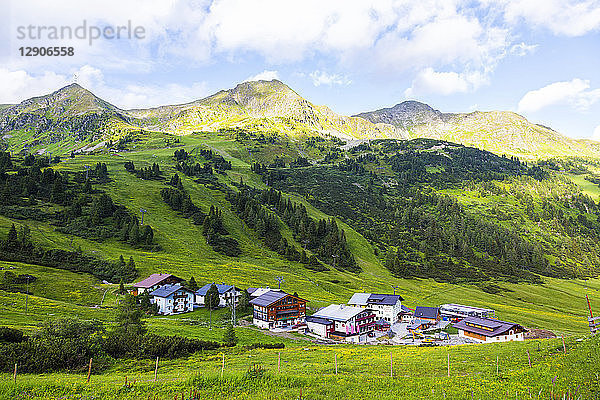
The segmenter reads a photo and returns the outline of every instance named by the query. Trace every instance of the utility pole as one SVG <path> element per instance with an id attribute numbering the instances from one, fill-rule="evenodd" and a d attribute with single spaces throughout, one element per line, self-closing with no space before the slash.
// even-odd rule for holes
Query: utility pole
<path id="1" fill-rule="evenodd" d="M 235 292 L 234 290 L 234 295 L 230 300 L 231 314 L 232 322 L 232 326 L 236 327 L 236 313 L 235 296 Z"/>
<path id="2" fill-rule="evenodd" d="M 394 285 L 392 285 L 392 287 L 394 290 L 394 295 L 396 295 L 396 289 L 398 289 L 401 287 Z"/>
<path id="3" fill-rule="evenodd" d="M 144 217 L 145 213 L 147 213 L 147 210 L 146 210 L 142 208 L 140 208 L 141 216 L 141 225 L 143 225 Z"/>
<path id="4" fill-rule="evenodd" d="M 285 281 L 283 277 L 281 276 L 277 276 L 276 278 L 278 282 L 278 289 L 280 289 L 281 285 L 281 283 Z"/>

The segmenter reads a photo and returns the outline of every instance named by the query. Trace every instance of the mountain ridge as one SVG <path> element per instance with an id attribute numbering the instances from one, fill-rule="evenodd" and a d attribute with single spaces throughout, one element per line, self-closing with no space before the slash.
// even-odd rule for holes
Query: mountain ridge
<path id="1" fill-rule="evenodd" d="M 531 122 L 521 115 L 510 111 L 475 111 L 467 113 L 443 113 L 426 104 L 414 101 L 406 101 L 390 107 L 355 115 L 373 122 L 387 122 L 408 131 L 411 138 L 428 138 L 445 140 L 490 151 L 499 154 L 508 154 L 530 159 L 545 158 L 560 156 L 600 156 L 593 140 L 571 138 L 549 127 Z"/>
<path id="2" fill-rule="evenodd" d="M 548 127 L 530 122 L 523 116 L 507 111 L 476 111 L 468 113 L 444 113 L 424 103 L 412 100 L 399 103 L 391 107 L 349 116 L 337 114 L 325 105 L 314 105 L 280 80 L 241 82 L 231 89 L 221 90 L 209 96 L 186 103 L 141 109 L 124 110 L 100 98 L 75 82 L 47 95 L 30 98 L 18 104 L 0 106 L 0 133 L 16 136 L 27 132 L 28 147 L 44 148 L 64 140 L 70 134 L 75 134 L 75 142 L 60 147 L 64 150 L 92 148 L 101 143 L 118 141 L 144 131 L 153 131 L 182 136 L 196 132 L 245 131 L 294 137 L 299 135 L 310 136 L 336 137 L 350 142 L 385 138 L 406 139 L 419 137 L 445 140 L 502 154 L 514 155 L 528 159 L 547 158 L 561 156 L 583 156 L 600 157 L 600 145 L 593 141 L 570 138 Z M 16 137 L 11 143 L 19 142 Z"/>

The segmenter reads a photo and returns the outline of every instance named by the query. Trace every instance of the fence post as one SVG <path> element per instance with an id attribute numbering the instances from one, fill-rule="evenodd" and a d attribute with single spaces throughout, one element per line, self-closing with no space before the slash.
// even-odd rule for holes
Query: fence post
<path id="1" fill-rule="evenodd" d="M 564 339 L 564 336 L 561 336 L 563 348 L 563 353 L 566 354 L 566 347 Z"/>
<path id="2" fill-rule="evenodd" d="M 391 351 L 390 354 L 390 377 L 393 377 L 393 356 Z"/>
<path id="3" fill-rule="evenodd" d="M 15 363 L 14 370 L 13 378 L 14 382 L 15 386 L 16 385 L 17 375 L 17 363 Z"/>
<path id="4" fill-rule="evenodd" d="M 447 376 L 450 377 L 450 355 L 448 352 L 447 357 Z"/>
<path id="5" fill-rule="evenodd" d="M 93 358 L 90 358 L 88 370 L 87 381 L 88 384 L 90 381 L 91 374 L 92 362 Z"/>
<path id="6" fill-rule="evenodd" d="M 337 357 L 337 353 L 335 353 L 335 373 L 337 376 L 338 372 L 338 368 Z"/>
<path id="7" fill-rule="evenodd" d="M 223 352 L 222 354 L 222 363 L 221 378 L 223 378 L 223 376 L 225 365 L 225 356 Z"/>
<path id="8" fill-rule="evenodd" d="M 280 369 L 281 357 L 281 352 L 278 352 L 278 373 L 280 373 Z"/>
<path id="9" fill-rule="evenodd" d="M 530 354 L 529 350 L 527 348 L 528 361 L 530 369 L 532 366 Z"/>
<path id="10" fill-rule="evenodd" d="M 158 381 L 157 380 L 157 376 L 159 360 L 159 357 L 157 356 L 156 360 L 154 376 L 154 382 Z"/>
<path id="11" fill-rule="evenodd" d="M 497 354 L 496 370 L 496 373 L 498 376 L 499 372 L 499 357 Z"/>

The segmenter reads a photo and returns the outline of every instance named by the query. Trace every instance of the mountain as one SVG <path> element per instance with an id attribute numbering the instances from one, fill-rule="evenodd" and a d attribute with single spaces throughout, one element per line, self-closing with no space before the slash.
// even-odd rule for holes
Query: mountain
<path id="1" fill-rule="evenodd" d="M 532 123 L 522 116 L 513 112 L 501 111 L 462 113 L 442 113 L 425 104 L 413 101 L 406 101 L 392 107 L 355 115 L 375 123 L 387 123 L 408 131 L 411 138 L 428 138 L 445 140 L 490 151 L 499 154 L 508 154 L 530 159 L 534 159 L 561 156 L 600 156 L 598 146 L 594 141 L 572 139 L 548 127 Z"/>
<path id="2" fill-rule="evenodd" d="M 232 129 L 238 129 L 291 135 L 306 134 L 330 135 L 347 139 L 406 138 L 405 131 L 388 124 L 372 123 L 361 118 L 338 115 L 326 106 L 318 106 L 307 101 L 286 85 L 277 80 L 244 82 L 229 90 L 223 90 L 206 98 L 182 105 L 166 106 L 143 110 L 131 110 L 128 114 L 137 119 L 141 126 L 150 129 L 183 135 L 196 131 L 214 131 Z"/>
<path id="3" fill-rule="evenodd" d="M 390 124 L 406 130 L 418 125 L 443 123 L 453 116 L 450 114 L 444 114 L 439 111 L 434 109 L 428 105 L 417 101 L 405 101 L 390 108 L 386 108 L 370 112 L 362 113 L 355 116 L 360 117 L 368 120 L 374 123 L 379 123 Z"/>
<path id="4" fill-rule="evenodd" d="M 77 129 L 92 130 L 106 125 L 108 121 L 118 121 L 125 124 L 127 118 L 124 111 L 97 97 L 92 93 L 77 84 L 71 84 L 48 95 L 32 98 L 15 105 L 9 105 L 0 109 L 0 131 L 4 132 L 26 128 L 34 128 L 39 131 L 47 131 L 65 129 Z"/>

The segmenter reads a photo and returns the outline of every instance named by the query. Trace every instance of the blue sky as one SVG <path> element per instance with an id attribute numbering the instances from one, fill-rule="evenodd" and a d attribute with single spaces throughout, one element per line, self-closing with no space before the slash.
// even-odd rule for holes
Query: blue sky
<path id="1" fill-rule="evenodd" d="M 101 2 L 4 0 L 0 16 L 0 103 L 13 103 L 55 90 L 75 80 L 106 100 L 125 109 L 185 102 L 201 98 L 249 79 L 280 79 L 313 103 L 327 105 L 340 114 L 350 114 L 391 106 L 407 99 L 421 100 L 444 112 L 511 110 L 575 138 L 600 138 L 600 0 L 491 0 L 469 1 L 441 0 L 329 0 L 286 1 L 282 0 L 106 0 Z M 89 44 L 89 30 L 87 39 L 48 37 L 50 27 L 80 27 L 85 19 L 86 26 L 102 28 L 128 25 L 143 27 L 144 38 L 98 39 Z M 73 46 L 76 55 L 70 57 L 21 57 L 18 49 L 23 46 Z M 40 36 L 19 38 L 19 27 L 46 27 Z"/>

